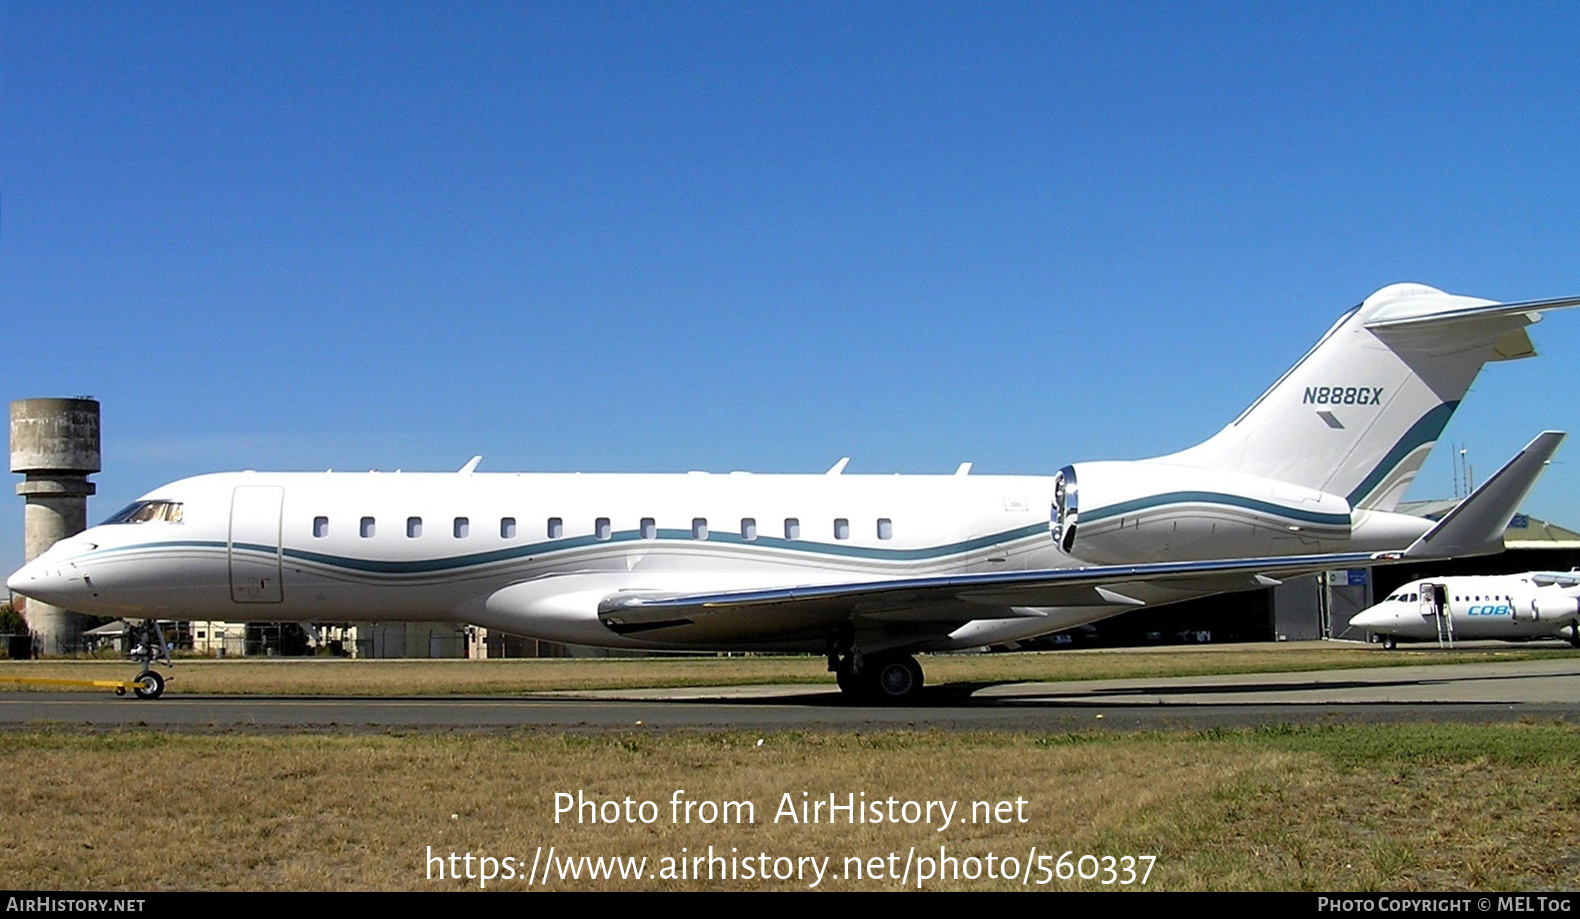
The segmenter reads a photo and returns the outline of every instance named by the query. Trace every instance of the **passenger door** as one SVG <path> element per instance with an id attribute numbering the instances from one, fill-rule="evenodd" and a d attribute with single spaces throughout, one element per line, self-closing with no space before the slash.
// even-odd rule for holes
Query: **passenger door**
<path id="1" fill-rule="evenodd" d="M 279 603 L 283 601 L 281 578 L 282 563 L 281 540 L 281 513 L 283 502 L 283 488 L 278 486 L 238 486 L 233 491 L 228 547 L 231 594 L 233 601 L 239 603 Z"/>

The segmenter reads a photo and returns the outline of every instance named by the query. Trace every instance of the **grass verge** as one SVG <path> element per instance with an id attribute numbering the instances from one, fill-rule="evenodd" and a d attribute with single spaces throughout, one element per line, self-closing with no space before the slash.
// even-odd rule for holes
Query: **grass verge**
<path id="1" fill-rule="evenodd" d="M 524 889 L 529 865 L 555 850 L 556 866 L 579 867 L 581 878 L 551 877 L 549 889 L 804 890 L 817 879 L 820 889 L 1017 889 L 1021 879 L 987 876 L 1032 865 L 1029 889 L 1292 890 L 1571 890 L 1580 885 L 1580 797 L 1568 773 L 1580 756 L 1580 731 L 1565 725 L 1294 727 L 1170 734 L 719 733 L 577 736 L 543 732 L 415 736 L 83 734 L 57 730 L 0 734 L 0 757 L 12 786 L 0 822 L 6 849 L 0 884 L 8 888 L 412 890 L 478 889 L 492 858 L 492 889 Z M 1057 858 L 1097 857 L 1156 856 L 1145 885 L 1056 878 Z M 832 797 L 838 802 L 898 803 L 896 822 L 791 822 L 780 809 Z M 640 878 L 592 878 L 582 857 L 643 860 Z M 707 822 L 704 802 L 752 802 L 752 812 Z M 584 808 L 555 816 L 557 792 L 599 803 L 597 820 Z M 947 827 L 940 811 L 906 810 L 905 801 L 956 804 Z M 761 879 L 760 867 L 793 877 Z"/>

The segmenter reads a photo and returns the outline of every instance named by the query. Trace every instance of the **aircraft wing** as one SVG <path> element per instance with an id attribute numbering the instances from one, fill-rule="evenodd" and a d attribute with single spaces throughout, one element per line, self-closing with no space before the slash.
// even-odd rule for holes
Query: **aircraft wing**
<path id="1" fill-rule="evenodd" d="M 1403 553 L 1410 558 L 1445 558 L 1491 554 L 1502 551 L 1504 533 L 1518 509 L 1567 435 L 1563 432 L 1545 431 L 1448 513 Z"/>
<path id="2" fill-rule="evenodd" d="M 1398 555 L 1360 552 L 1319 555 L 1251 558 L 956 575 L 711 593 L 671 594 L 626 591 L 608 596 L 599 605 L 599 618 L 609 629 L 624 634 L 667 638 L 707 634 L 739 638 L 745 632 L 759 638 L 814 633 L 838 622 L 856 620 L 897 625 L 964 623 L 974 620 L 1040 616 L 1037 607 L 1128 607 L 1145 605 L 1125 595 L 1127 585 L 1148 584 L 1206 594 L 1273 586 L 1283 578 L 1335 568 L 1368 566 Z"/>

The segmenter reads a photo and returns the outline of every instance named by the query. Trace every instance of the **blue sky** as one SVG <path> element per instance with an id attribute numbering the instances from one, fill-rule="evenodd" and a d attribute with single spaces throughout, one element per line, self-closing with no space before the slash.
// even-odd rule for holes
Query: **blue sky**
<path id="1" fill-rule="evenodd" d="M 946 472 L 968 459 L 979 473 L 1050 473 L 1072 460 L 1144 457 L 1186 447 L 1227 423 L 1348 308 L 1382 285 L 1407 280 L 1501 301 L 1580 293 L 1580 7 L 1574 4 L 878 3 L 145 3 L 5 3 L 0 10 L 0 313 L 5 318 L 5 399 L 92 394 L 103 402 L 105 467 L 89 515 L 96 520 L 163 481 L 223 469 L 454 469 L 479 452 L 486 471 L 820 471 L 849 454 L 851 472 Z M 1540 429 L 1577 426 L 1580 312 L 1555 314 L 1533 331 L 1542 358 L 1488 368 L 1445 434 L 1488 473 Z M 1559 522 L 1580 526 L 1580 445 L 1570 444 L 1528 507 Z M 22 500 L 0 500 L 0 556 L 20 565 Z M 1449 451 L 1440 447 L 1410 496 L 1452 495 Z"/>

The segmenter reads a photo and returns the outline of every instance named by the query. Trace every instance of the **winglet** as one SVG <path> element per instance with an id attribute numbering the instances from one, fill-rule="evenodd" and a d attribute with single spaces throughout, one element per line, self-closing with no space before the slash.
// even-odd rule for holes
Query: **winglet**
<path id="1" fill-rule="evenodd" d="M 1504 531 L 1566 436 L 1565 432 L 1547 431 L 1539 435 L 1514 458 L 1455 507 L 1403 553 L 1403 558 L 1443 558 L 1492 554 L 1501 551 Z"/>

